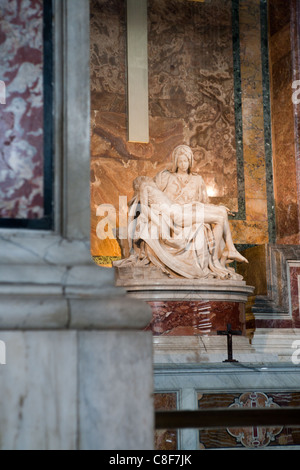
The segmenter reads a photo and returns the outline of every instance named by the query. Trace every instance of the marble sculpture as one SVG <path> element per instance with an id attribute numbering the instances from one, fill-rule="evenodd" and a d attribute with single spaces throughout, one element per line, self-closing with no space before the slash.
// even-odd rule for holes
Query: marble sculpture
<path id="1" fill-rule="evenodd" d="M 209 203 L 205 184 L 202 177 L 192 171 L 193 163 L 193 153 L 190 147 L 181 144 L 173 152 L 173 169 L 159 172 L 153 179 L 146 176 L 139 176 L 133 181 L 134 196 L 129 205 L 128 236 L 130 248 L 130 257 L 113 264 L 118 267 L 127 266 L 138 267 L 156 266 L 164 273 L 171 277 L 178 277 L 190 279 L 204 278 L 231 279 L 238 280 L 243 278 L 229 265 L 234 261 L 241 262 L 248 262 L 235 248 L 232 238 L 228 217 L 231 212 L 228 208 Z"/>

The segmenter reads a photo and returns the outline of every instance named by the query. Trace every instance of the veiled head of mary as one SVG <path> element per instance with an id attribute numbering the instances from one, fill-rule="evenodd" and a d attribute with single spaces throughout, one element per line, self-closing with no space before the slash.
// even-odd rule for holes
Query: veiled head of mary
<path id="1" fill-rule="evenodd" d="M 184 160 L 188 161 L 188 165 L 187 172 L 191 174 L 191 169 L 193 165 L 193 153 L 190 147 L 186 145 L 179 145 L 179 146 L 175 148 L 172 155 L 173 159 L 173 171 L 174 173 L 178 172 L 178 170 L 180 162 L 184 161 Z"/>

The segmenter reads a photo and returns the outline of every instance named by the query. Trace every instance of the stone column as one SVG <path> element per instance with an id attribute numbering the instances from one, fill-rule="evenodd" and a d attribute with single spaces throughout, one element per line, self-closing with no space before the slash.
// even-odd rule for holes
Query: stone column
<path id="1" fill-rule="evenodd" d="M 92 261 L 89 245 L 89 117 L 89 2 L 80 0 L 56 0 L 54 6 L 55 80 L 55 159 L 55 203 L 56 225 L 54 232 L 45 232 L 0 230 L 0 339 L 6 345 L 6 365 L 0 365 L 0 449 L 25 450 L 65 449 L 105 450 L 120 449 L 153 449 L 153 422 L 152 335 L 142 330 L 151 320 L 151 311 L 144 303 L 128 298 L 123 290 L 114 287 L 114 271 L 98 267 Z"/>

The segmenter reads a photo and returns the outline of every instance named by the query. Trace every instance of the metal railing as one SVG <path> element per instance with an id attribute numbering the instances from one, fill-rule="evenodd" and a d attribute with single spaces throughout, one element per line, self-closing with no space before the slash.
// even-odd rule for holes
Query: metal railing
<path id="1" fill-rule="evenodd" d="M 300 408 L 290 408 L 271 409 L 262 408 L 250 409 L 210 409 L 191 411 L 157 411 L 155 414 L 155 429 L 181 429 L 186 428 L 209 429 L 213 428 L 217 429 L 221 428 L 273 426 L 300 426 Z"/>

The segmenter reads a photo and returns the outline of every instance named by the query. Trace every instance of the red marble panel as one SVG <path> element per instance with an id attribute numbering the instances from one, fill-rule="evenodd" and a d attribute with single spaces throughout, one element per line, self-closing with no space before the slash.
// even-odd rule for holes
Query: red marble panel
<path id="1" fill-rule="evenodd" d="M 224 301 L 211 301 L 207 302 L 201 301 L 169 301 L 159 302 L 148 302 L 152 309 L 153 315 L 153 319 L 146 329 L 153 332 L 155 336 L 161 335 L 178 336 L 189 336 L 209 334 L 216 334 L 217 331 L 223 331 L 227 329 L 227 324 L 230 323 L 233 329 L 242 331 L 245 335 L 245 307 L 243 303 Z"/>
<path id="2" fill-rule="evenodd" d="M 0 58 L 1 66 L 0 79 L 5 82 L 6 92 L 6 104 L 1 105 L 0 138 L 0 218 L 17 218 L 34 219 L 43 217 L 43 50 L 43 0 L 12 0 L 7 2 L 1 2 L 0 11 L 1 20 L 0 27 Z"/>
<path id="3" fill-rule="evenodd" d="M 299 212 L 297 196 L 299 181 L 296 165 L 296 147 L 297 139 L 295 139 L 296 121 L 295 110 L 292 99 L 293 88 L 292 83 L 297 78 L 294 72 L 295 60 L 299 51 L 295 51 L 299 46 L 293 38 L 292 12 L 294 1 L 273 0 L 269 2 L 270 62 L 271 90 L 270 88 L 273 140 L 272 144 L 273 150 L 274 188 L 276 211 L 277 244 L 299 244 Z"/>
<path id="4" fill-rule="evenodd" d="M 293 322 L 292 324 L 292 320 L 286 320 L 276 319 L 272 320 L 266 319 L 256 319 L 255 322 L 255 328 L 268 328 L 273 329 L 277 328 L 279 329 L 288 328 L 292 328 Z M 247 327 L 251 328 L 250 327 L 247 322 Z"/>
<path id="5" fill-rule="evenodd" d="M 290 268 L 290 288 L 291 302 L 292 316 L 293 328 L 300 328 L 300 322 L 299 299 L 299 294 L 300 296 L 299 287 L 299 283 L 298 279 L 300 276 L 300 267 L 292 266 Z"/>
<path id="6" fill-rule="evenodd" d="M 272 65 L 272 114 L 273 124 L 274 176 L 277 232 L 277 242 L 283 244 L 299 244 L 299 226 L 298 213 L 295 148 L 294 125 L 294 112 L 292 100 L 292 60 L 291 53 L 289 53 Z"/>
<path id="7" fill-rule="evenodd" d="M 298 278 L 300 275 L 300 266 L 289 266 L 289 273 L 290 283 L 288 287 L 290 292 L 291 318 L 286 320 L 282 319 L 261 319 L 251 320 L 247 321 L 247 328 L 282 328 L 280 329 L 289 328 L 300 328 L 300 319 L 299 296 L 300 292 L 299 291 Z"/>

